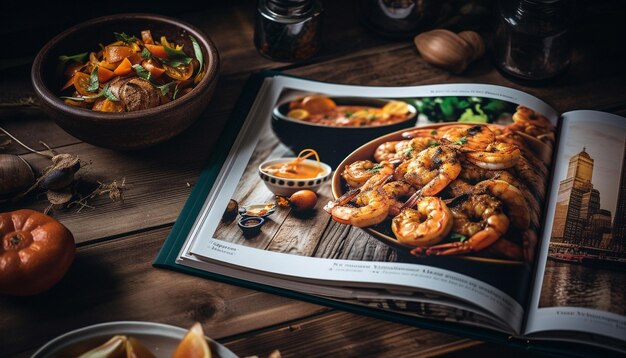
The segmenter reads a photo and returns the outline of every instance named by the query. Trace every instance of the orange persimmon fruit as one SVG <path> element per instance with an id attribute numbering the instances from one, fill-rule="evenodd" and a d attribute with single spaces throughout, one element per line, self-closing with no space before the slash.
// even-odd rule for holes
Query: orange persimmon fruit
<path id="1" fill-rule="evenodd" d="M 0 237 L 2 250 L 0 250 L 0 294 L 20 296 L 26 296 L 38 294 L 49 289 L 62 279 L 75 257 L 75 243 L 72 233 L 64 226 L 52 217 L 33 210 L 24 209 L 10 212 L 0 213 Z"/>

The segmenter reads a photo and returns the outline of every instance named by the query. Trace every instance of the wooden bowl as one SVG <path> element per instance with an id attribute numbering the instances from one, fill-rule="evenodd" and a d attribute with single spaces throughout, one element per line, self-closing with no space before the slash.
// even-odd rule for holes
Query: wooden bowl
<path id="1" fill-rule="evenodd" d="M 388 133 L 407 128 L 413 127 L 416 123 L 417 111 L 412 105 L 408 105 L 410 113 L 405 120 L 385 125 L 375 126 L 348 126 L 344 127 L 334 126 L 329 126 L 293 119 L 287 116 L 290 101 L 277 105 L 272 112 L 272 129 L 283 144 L 290 148 L 295 154 L 304 149 L 311 148 L 316 150 L 321 160 L 335 168 L 351 151 L 369 141 Z M 330 97 L 337 105 L 351 105 L 377 107 L 382 107 L 391 100 L 385 99 L 354 97 Z"/>
<path id="2" fill-rule="evenodd" d="M 179 20 L 159 15 L 147 14 L 119 14 L 93 19 L 75 26 L 61 33 L 48 42 L 37 55 L 32 66 L 31 78 L 35 92 L 40 101 L 45 112 L 51 116 L 59 126 L 74 136 L 88 143 L 117 150 L 127 150 L 144 148 L 167 140 L 182 132 L 194 122 L 208 104 L 216 87 L 219 65 L 219 57 L 216 47 L 204 33 L 191 25 Z M 61 75 L 57 73 L 58 57 L 96 50 L 99 43 L 107 44 L 114 41 L 113 32 L 123 32 L 137 36 L 145 29 L 150 29 L 154 36 L 165 35 L 169 40 L 183 44 L 188 55 L 195 58 L 189 34 L 195 38 L 202 48 L 206 72 L 202 80 L 187 94 L 173 101 L 153 108 L 131 112 L 117 113 L 106 113 L 72 106 L 65 103 L 59 98 L 61 85 L 64 81 Z"/>

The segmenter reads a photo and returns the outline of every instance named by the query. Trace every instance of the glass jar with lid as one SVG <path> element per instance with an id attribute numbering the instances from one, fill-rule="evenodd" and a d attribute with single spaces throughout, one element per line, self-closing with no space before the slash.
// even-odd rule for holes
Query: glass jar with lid
<path id="1" fill-rule="evenodd" d="M 505 73 L 524 80 L 545 80 L 555 77 L 564 71 L 570 65 L 572 46 L 569 25 L 573 10 L 572 0 L 504 0 L 499 2 L 499 10 L 493 50 L 496 65 Z"/>

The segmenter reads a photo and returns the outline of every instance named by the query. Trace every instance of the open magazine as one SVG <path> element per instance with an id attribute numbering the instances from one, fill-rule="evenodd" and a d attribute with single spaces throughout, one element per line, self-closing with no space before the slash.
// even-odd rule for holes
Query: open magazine
<path id="1" fill-rule="evenodd" d="M 547 350 L 579 352 L 600 347 L 622 353 L 626 352 L 626 132 L 626 119 L 611 114 L 583 110 L 559 114 L 543 101 L 515 89 L 481 84 L 453 84 L 407 87 L 372 87 L 329 84 L 272 73 L 257 74 L 249 83 L 218 146 L 154 264 L 376 316 L 461 334 Z M 316 192 L 317 204 L 309 210 L 297 210 L 284 199 L 302 188 Z M 312 178 L 292 176 L 284 171 L 305 162 L 320 170 Z"/>

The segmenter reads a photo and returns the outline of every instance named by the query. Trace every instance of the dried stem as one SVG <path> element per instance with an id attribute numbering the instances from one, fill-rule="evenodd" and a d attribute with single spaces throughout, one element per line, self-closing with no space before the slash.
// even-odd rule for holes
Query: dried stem
<path id="1" fill-rule="evenodd" d="M 24 148 L 28 150 L 33 153 L 52 158 L 54 155 L 49 154 L 44 152 L 38 151 L 31 148 L 12 135 L 12 134 L 5 130 L 4 128 L 0 127 L 0 131 L 2 131 L 2 132 L 13 140 Z M 45 146 L 49 149 L 50 149 L 47 145 Z"/>

